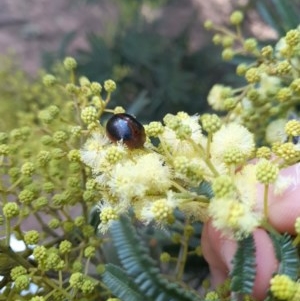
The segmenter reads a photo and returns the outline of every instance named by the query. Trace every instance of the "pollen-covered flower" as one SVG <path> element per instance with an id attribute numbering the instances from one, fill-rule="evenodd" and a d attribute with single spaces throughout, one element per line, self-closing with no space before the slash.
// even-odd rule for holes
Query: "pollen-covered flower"
<path id="1" fill-rule="evenodd" d="M 233 180 L 235 184 L 236 189 L 237 189 L 240 201 L 244 203 L 248 206 L 253 209 L 256 205 L 257 199 L 257 185 L 258 183 L 256 177 L 256 165 L 252 164 L 247 164 L 239 171 L 234 175 Z"/>
<path id="2" fill-rule="evenodd" d="M 177 206 L 178 202 L 173 192 L 169 191 L 166 198 L 162 198 L 154 201 L 149 201 L 143 208 L 141 212 L 141 218 L 144 223 L 147 224 L 154 222 L 159 225 L 163 226 L 174 222 L 175 218 L 173 212 L 174 210 Z"/>
<path id="3" fill-rule="evenodd" d="M 232 96 L 232 89 L 229 87 L 224 86 L 219 84 L 217 84 L 213 86 L 208 95 L 207 100 L 210 106 L 215 110 L 223 110 L 225 109 L 224 100 L 227 98 Z"/>
<path id="4" fill-rule="evenodd" d="M 249 158 L 253 151 L 255 146 L 253 134 L 248 131 L 248 129 L 243 126 L 236 123 L 231 123 L 222 126 L 220 130 L 217 131 L 213 136 L 211 147 L 211 155 L 216 158 L 224 162 L 224 155 L 228 150 L 233 149 L 239 150 L 240 154 L 245 158 Z"/>
<path id="5" fill-rule="evenodd" d="M 255 228 L 260 225 L 260 214 L 256 213 L 250 205 L 241 202 L 237 199 L 231 198 L 213 198 L 209 206 L 209 213 L 212 218 L 212 221 L 215 228 L 219 230 L 225 235 L 229 237 L 233 237 L 236 239 L 240 239 L 245 237 L 252 233 Z"/>
<path id="6" fill-rule="evenodd" d="M 238 239 L 245 237 L 253 231 L 255 227 L 259 226 L 262 215 L 260 211 L 256 209 L 257 195 L 257 182 L 255 174 L 255 165 L 251 164 L 248 164 L 231 178 L 222 176 L 216 179 L 213 185 L 213 189 L 217 192 L 215 197 L 211 201 L 209 207 L 209 214 L 212 219 L 214 226 L 221 231 L 224 235 Z"/>
<path id="7" fill-rule="evenodd" d="M 98 206 L 99 211 L 100 223 L 98 227 L 98 230 L 103 233 L 105 233 L 109 228 L 114 221 L 118 220 L 119 216 L 127 210 L 128 208 L 125 203 L 112 204 L 108 201 L 107 200 L 103 200 Z"/>
<path id="8" fill-rule="evenodd" d="M 136 197 L 141 198 L 148 194 L 157 194 L 166 191 L 171 185 L 171 172 L 168 166 L 164 162 L 161 156 L 155 153 L 150 153 L 148 154 L 144 154 L 137 157 L 132 160 L 128 160 L 124 162 L 116 164 L 111 171 L 108 180 L 107 184 L 112 194 L 124 200 L 130 200 Z"/>
<path id="9" fill-rule="evenodd" d="M 192 143 L 187 140 L 178 138 L 177 132 L 180 132 L 181 127 L 188 127 L 190 130 L 190 138 L 194 143 L 199 144 L 203 144 L 204 138 L 202 134 L 201 126 L 200 125 L 198 116 L 190 116 L 183 112 L 179 112 L 176 116 L 169 114 L 171 116 L 168 118 L 164 118 L 167 119 L 166 125 L 163 132 L 160 136 L 160 139 L 164 145 L 165 144 L 173 155 L 181 156 L 195 156 L 196 151 Z"/>
<path id="10" fill-rule="evenodd" d="M 271 122 L 270 123 L 267 127 L 266 130 L 266 141 L 271 144 L 278 142 L 284 142 L 287 138 L 287 136 L 284 129 L 287 121 L 286 119 L 278 119 Z"/>
<path id="11" fill-rule="evenodd" d="M 292 185 L 293 181 L 293 177 L 291 176 L 287 176 L 279 175 L 273 184 L 273 190 L 275 195 L 281 195 Z"/>
<path id="12" fill-rule="evenodd" d="M 93 133 L 91 138 L 89 138 L 85 144 L 83 149 L 81 151 L 81 160 L 87 165 L 92 168 L 92 169 L 94 173 L 98 173 L 99 171 L 99 166 L 101 166 L 101 163 L 104 159 L 106 154 L 104 150 L 106 146 L 110 144 L 109 140 L 105 135 L 98 132 L 94 132 L 96 133 Z"/>

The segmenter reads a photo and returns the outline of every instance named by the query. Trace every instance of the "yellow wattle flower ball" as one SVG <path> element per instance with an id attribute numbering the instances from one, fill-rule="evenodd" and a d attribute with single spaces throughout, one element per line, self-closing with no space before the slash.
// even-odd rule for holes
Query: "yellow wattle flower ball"
<path id="1" fill-rule="evenodd" d="M 277 164 L 271 162 L 265 159 L 261 159 L 256 166 L 256 176 L 257 180 L 261 183 L 266 184 L 274 183 L 277 177 L 279 172 L 279 168 Z"/>
<path id="2" fill-rule="evenodd" d="M 271 280 L 270 282 L 271 286 L 270 285 L 270 290 L 274 296 L 280 300 L 288 300 L 294 296 L 296 289 L 296 283 L 292 280 L 286 275 L 275 275 Z"/>

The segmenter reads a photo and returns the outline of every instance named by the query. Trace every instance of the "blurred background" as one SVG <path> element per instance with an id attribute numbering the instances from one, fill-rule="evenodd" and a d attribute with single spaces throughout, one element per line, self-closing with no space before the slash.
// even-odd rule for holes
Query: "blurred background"
<path id="1" fill-rule="evenodd" d="M 57 1 L 35 0 L 0 0 L 0 52 L 3 56 L 0 62 L 0 103 L 15 101 L 17 106 L 25 105 L 19 94 L 25 95 L 31 84 L 39 74 L 41 69 L 52 72 L 57 64 L 66 56 L 74 56 L 79 63 L 78 74 L 87 76 L 90 80 L 102 82 L 109 78 L 116 80 L 118 88 L 113 97 L 112 105 L 122 105 L 128 112 L 138 116 L 142 121 L 159 120 L 167 113 L 174 113 L 180 110 L 184 110 L 192 114 L 207 111 L 206 95 L 214 83 L 223 83 L 235 86 L 242 84 L 241 79 L 234 76 L 235 67 L 239 62 L 239 57 L 228 63 L 221 62 L 221 48 L 212 44 L 211 39 L 214 33 L 205 31 L 203 24 L 205 20 L 210 19 L 217 24 L 228 25 L 228 17 L 234 9 L 242 10 L 245 14 L 244 30 L 246 36 L 255 36 L 261 44 L 274 43 L 275 39 L 289 29 L 297 26 L 300 20 L 300 0 L 283 1 L 279 0 L 151 0 L 63 0 Z M 16 84 L 11 78 L 19 78 Z M 29 97 L 32 102 L 35 96 Z"/>

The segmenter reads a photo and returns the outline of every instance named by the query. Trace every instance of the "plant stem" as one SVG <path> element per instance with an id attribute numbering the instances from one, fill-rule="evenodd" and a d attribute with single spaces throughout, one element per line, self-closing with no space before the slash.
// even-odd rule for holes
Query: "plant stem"
<path id="1" fill-rule="evenodd" d="M 268 219 L 268 196 L 269 186 L 267 183 L 264 188 L 264 218 L 266 222 Z"/>
<path id="2" fill-rule="evenodd" d="M 188 251 L 188 244 L 189 236 L 185 230 L 183 236 L 182 238 L 181 245 L 178 257 L 176 269 L 176 273 L 175 277 L 178 281 L 182 280 L 182 279 L 184 272 L 185 264 L 187 259 Z M 187 226 L 188 223 L 186 223 L 186 225 Z M 187 228 L 185 226 L 185 229 Z"/>

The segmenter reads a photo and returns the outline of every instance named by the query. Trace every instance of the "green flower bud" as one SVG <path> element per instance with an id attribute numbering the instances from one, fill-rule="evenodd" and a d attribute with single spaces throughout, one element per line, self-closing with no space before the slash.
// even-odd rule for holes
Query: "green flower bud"
<path id="1" fill-rule="evenodd" d="M 215 114 L 204 114 L 200 117 L 201 123 L 202 121 L 202 126 L 205 131 L 209 133 L 213 133 L 220 129 L 221 125 L 221 121 L 219 117 Z"/>
<path id="2" fill-rule="evenodd" d="M 56 77 L 50 74 L 46 74 L 43 78 L 42 80 L 44 85 L 47 87 L 52 87 L 57 81 Z"/>
<path id="3" fill-rule="evenodd" d="M 93 94 L 96 95 L 100 94 L 102 90 L 102 87 L 100 83 L 96 82 L 92 82 L 90 86 L 90 88 Z"/>
<path id="4" fill-rule="evenodd" d="M 152 137 L 157 137 L 164 132 L 164 128 L 161 122 L 150 122 L 149 125 L 145 126 L 145 131 L 147 135 L 147 136 Z"/>
<path id="5" fill-rule="evenodd" d="M 246 80 L 250 83 L 256 83 L 260 81 L 261 77 L 259 69 L 257 68 L 251 67 L 253 68 L 248 69 L 245 75 Z"/>
<path id="6" fill-rule="evenodd" d="M 69 165 L 69 169 L 71 173 L 76 173 L 80 171 L 81 171 L 81 164 L 78 162 L 71 162 Z"/>
<path id="7" fill-rule="evenodd" d="M 48 199 L 46 197 L 42 196 L 38 198 L 32 202 L 32 205 L 34 209 L 39 210 L 46 207 L 48 204 Z"/>
<path id="8" fill-rule="evenodd" d="M 230 16 L 230 23 L 234 25 L 238 25 L 243 21 L 244 17 L 243 13 L 240 11 L 234 11 Z"/>
<path id="9" fill-rule="evenodd" d="M 24 242 L 29 245 L 36 245 L 38 243 L 39 239 L 39 232 L 35 230 L 32 230 L 25 233 L 24 238 Z"/>
<path id="10" fill-rule="evenodd" d="M 232 48 L 225 48 L 222 52 L 222 57 L 224 61 L 228 61 L 232 60 L 234 56 L 234 52 Z"/>
<path id="11" fill-rule="evenodd" d="M 289 73 L 292 69 L 292 67 L 288 60 L 284 61 L 282 61 L 277 64 L 276 69 L 276 73 L 279 75 L 285 75 Z"/>
<path id="12" fill-rule="evenodd" d="M 208 30 L 212 29 L 213 27 L 213 22 L 210 20 L 208 20 L 204 22 L 204 28 Z"/>
<path id="13" fill-rule="evenodd" d="M 233 46 L 234 42 L 234 38 L 230 36 L 224 36 L 222 40 L 222 46 L 225 48 L 229 48 Z"/>
<path id="14" fill-rule="evenodd" d="M 81 291 L 85 294 L 89 294 L 93 292 L 95 288 L 96 284 L 92 280 L 88 279 L 87 279 L 85 280 L 84 280 L 81 286 Z"/>
<path id="15" fill-rule="evenodd" d="M 0 132 L 0 143 L 3 144 L 7 143 L 9 137 L 7 133 L 3 132 Z"/>
<path id="16" fill-rule="evenodd" d="M 96 198 L 96 196 L 94 192 L 89 190 L 85 190 L 87 191 L 84 191 L 83 196 L 83 200 L 88 203 L 89 202 L 93 202 Z"/>
<path id="17" fill-rule="evenodd" d="M 68 154 L 67 155 L 67 156 L 69 160 L 70 161 L 75 162 L 79 162 L 81 161 L 81 157 L 80 152 L 78 149 L 73 149 L 71 150 L 70 150 Z"/>
<path id="18" fill-rule="evenodd" d="M 10 275 L 12 279 L 12 280 L 16 280 L 16 278 L 18 278 L 20 276 L 25 275 L 27 274 L 27 270 L 22 266 L 17 266 L 15 267 L 11 270 Z"/>
<path id="19" fill-rule="evenodd" d="M 62 131 L 56 131 L 53 135 L 53 141 L 58 144 L 64 143 L 68 138 L 68 136 L 66 132 Z"/>
<path id="20" fill-rule="evenodd" d="M 79 89 L 77 86 L 71 83 L 68 83 L 65 88 L 67 92 L 68 93 L 72 95 L 74 95 L 78 93 Z"/>
<path id="21" fill-rule="evenodd" d="M 21 191 L 18 196 L 20 202 L 25 204 L 28 205 L 34 200 L 35 196 L 35 195 L 31 190 L 25 189 Z"/>
<path id="22" fill-rule="evenodd" d="M 73 273 L 74 272 L 79 272 L 83 270 L 83 266 L 81 262 L 79 261 L 75 261 L 72 266 Z"/>
<path id="23" fill-rule="evenodd" d="M 69 71 L 76 69 L 77 65 L 77 64 L 76 60 L 72 57 L 66 57 L 64 60 L 63 64 L 66 70 Z"/>
<path id="24" fill-rule="evenodd" d="M 3 209 L 3 215 L 8 219 L 10 219 L 19 215 L 20 211 L 18 204 L 14 202 L 9 202 L 4 205 L 2 211 Z"/>
<path id="25" fill-rule="evenodd" d="M 89 238 L 93 236 L 95 231 L 96 230 L 92 227 L 94 226 L 88 225 L 84 225 L 82 229 L 82 234 L 83 232 L 84 237 Z"/>
<path id="26" fill-rule="evenodd" d="M 256 168 L 256 177 L 259 182 L 265 184 L 269 184 L 274 183 L 278 175 L 279 171 L 278 165 L 269 161 L 265 159 L 262 159 L 257 163 Z"/>
<path id="27" fill-rule="evenodd" d="M 38 118 L 43 122 L 46 124 L 50 124 L 53 120 L 54 118 L 48 110 L 41 110 L 38 114 Z"/>
<path id="28" fill-rule="evenodd" d="M 7 156 L 9 154 L 10 150 L 9 146 L 6 144 L 1 144 L 0 147 L 0 157 L 1 155 L 3 156 Z"/>
<path id="29" fill-rule="evenodd" d="M 104 88 L 106 92 L 111 93 L 115 91 L 116 89 L 116 83 L 112 80 L 106 80 L 104 83 Z"/>
<path id="30" fill-rule="evenodd" d="M 218 198 L 229 197 L 233 195 L 235 193 L 236 189 L 232 180 L 229 176 L 222 175 L 224 176 L 220 176 L 215 179 L 212 184 L 212 189 L 214 193 L 214 195 Z"/>
<path id="31" fill-rule="evenodd" d="M 61 149 L 59 148 L 55 148 L 54 150 L 53 148 L 52 154 L 53 158 L 58 160 L 64 157 L 65 156 L 65 152 Z"/>
<path id="32" fill-rule="evenodd" d="M 89 79 L 87 77 L 83 76 L 82 75 L 79 79 L 80 86 L 82 87 L 87 86 L 89 87 L 91 83 Z"/>
<path id="33" fill-rule="evenodd" d="M 79 272 L 77 272 L 73 273 L 70 277 L 69 282 L 71 287 L 78 289 L 80 289 L 83 283 L 84 279 L 84 278 L 83 274 Z"/>
<path id="34" fill-rule="evenodd" d="M 55 218 L 54 218 L 50 220 L 48 224 L 48 226 L 52 229 L 56 229 L 60 227 L 61 223 L 61 221 L 59 219 Z"/>
<path id="35" fill-rule="evenodd" d="M 86 182 L 85 186 L 87 190 L 92 190 L 96 188 L 98 184 L 97 184 L 96 180 L 92 178 L 93 179 L 88 179 Z"/>
<path id="36" fill-rule="evenodd" d="M 294 79 L 290 85 L 291 90 L 296 93 L 298 94 L 296 95 L 300 95 L 300 78 L 296 78 L 298 79 Z"/>
<path id="37" fill-rule="evenodd" d="M 98 115 L 97 111 L 95 107 L 90 106 L 85 108 L 84 108 L 81 113 L 81 118 L 83 121 L 83 122 L 87 124 L 95 122 L 98 120 Z"/>
<path id="38" fill-rule="evenodd" d="M 20 175 L 20 169 L 17 167 L 13 167 L 8 170 L 8 175 L 12 178 L 12 182 L 14 182 Z"/>
<path id="39" fill-rule="evenodd" d="M 88 258 L 94 257 L 96 252 L 95 247 L 91 246 L 87 246 L 89 247 L 85 248 L 84 252 L 84 256 Z"/>
<path id="40" fill-rule="evenodd" d="M 17 291 L 21 291 L 26 289 L 28 288 L 30 283 L 30 279 L 28 275 L 22 275 L 16 278 L 14 283 L 15 287 L 15 288 Z"/>
<path id="41" fill-rule="evenodd" d="M 273 47 L 269 45 L 264 47 L 261 50 L 261 55 L 266 58 L 271 58 L 273 54 Z"/>
<path id="42" fill-rule="evenodd" d="M 293 95 L 293 94 L 291 89 L 287 87 L 284 87 L 282 88 L 277 92 L 276 97 L 279 101 L 283 103 L 283 102 L 287 102 L 291 100 Z"/>
<path id="43" fill-rule="evenodd" d="M 51 145 L 53 143 L 53 139 L 52 137 L 48 135 L 45 135 L 41 137 L 41 143 L 44 145 Z"/>
<path id="44" fill-rule="evenodd" d="M 34 258 L 38 261 L 43 261 L 47 256 L 47 249 L 43 246 L 36 246 L 33 251 L 33 254 Z"/>
<path id="45" fill-rule="evenodd" d="M 48 254 L 45 262 L 45 266 L 46 270 L 54 269 L 55 270 L 60 270 L 64 267 L 64 263 L 56 252 L 48 252 Z"/>
<path id="46" fill-rule="evenodd" d="M 257 49 L 257 40 L 253 38 L 248 38 L 250 39 L 246 39 L 244 42 L 244 46 L 243 44 L 244 49 L 248 52 L 252 52 Z"/>
<path id="47" fill-rule="evenodd" d="M 212 39 L 213 43 L 216 45 L 220 45 L 222 43 L 223 39 L 221 35 L 219 34 L 215 34 Z"/>
<path id="48" fill-rule="evenodd" d="M 36 297 L 32 297 L 29 301 L 46 301 L 46 299 L 42 296 L 34 296 Z M 56 300 L 58 299 L 53 299 Z M 64 296 L 63 297 L 64 299 Z"/>
<path id="49" fill-rule="evenodd" d="M 63 228 L 66 233 L 69 233 L 73 231 L 75 226 L 73 222 L 69 221 L 64 221 L 63 224 Z"/>
<path id="50" fill-rule="evenodd" d="M 45 192 L 49 193 L 53 192 L 55 187 L 53 183 L 51 182 L 47 182 L 45 183 L 44 183 L 42 187 Z"/>
<path id="51" fill-rule="evenodd" d="M 83 216 L 79 216 L 75 218 L 74 223 L 77 227 L 82 227 L 85 223 L 85 218 Z"/>
<path id="52" fill-rule="evenodd" d="M 114 114 L 125 113 L 126 112 L 124 108 L 121 106 L 116 106 L 114 109 L 114 113 L 113 111 Z"/>
<path id="53" fill-rule="evenodd" d="M 171 258 L 170 254 L 166 252 L 162 252 L 164 253 L 161 253 L 160 257 L 160 261 L 163 263 L 165 263 L 170 262 Z"/>
<path id="54" fill-rule="evenodd" d="M 286 43 L 291 47 L 293 47 L 297 46 L 300 42 L 300 31 L 297 29 L 292 29 L 294 30 L 289 30 L 286 34 L 285 39 Z"/>
<path id="55" fill-rule="evenodd" d="M 40 151 L 37 156 L 37 161 L 39 166 L 43 166 L 42 167 L 47 165 L 51 159 L 51 153 L 48 151 Z"/>
<path id="56" fill-rule="evenodd" d="M 69 241 L 65 240 L 61 242 L 59 246 L 59 250 L 61 254 L 67 254 L 71 252 L 72 250 L 72 243 Z"/>

